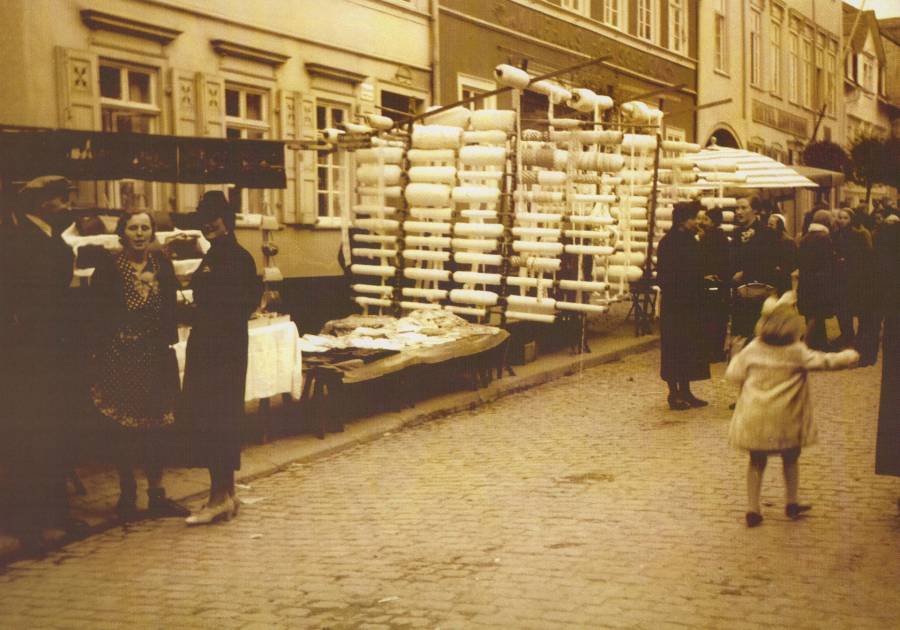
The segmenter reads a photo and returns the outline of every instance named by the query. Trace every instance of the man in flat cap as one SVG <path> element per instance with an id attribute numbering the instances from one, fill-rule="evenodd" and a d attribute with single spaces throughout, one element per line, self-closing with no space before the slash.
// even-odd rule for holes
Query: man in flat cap
<path id="1" fill-rule="evenodd" d="M 69 530 L 82 524 L 69 518 L 65 480 L 68 467 L 70 411 L 74 365 L 70 344 L 73 315 L 70 308 L 70 286 L 73 270 L 73 253 L 59 235 L 69 222 L 69 196 L 73 186 L 68 179 L 57 176 L 43 176 L 29 182 L 20 190 L 18 211 L 4 227 L 0 236 L 0 326 L 4 359 L 0 376 L 2 400 L 0 422 L 8 489 L 2 511 L 14 533 L 27 545 L 40 547 L 43 528 L 58 527 Z"/>

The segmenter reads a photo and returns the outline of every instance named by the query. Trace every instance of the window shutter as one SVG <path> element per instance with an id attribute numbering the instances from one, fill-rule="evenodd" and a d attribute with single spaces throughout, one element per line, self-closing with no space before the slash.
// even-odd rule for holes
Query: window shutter
<path id="1" fill-rule="evenodd" d="M 314 225 L 318 220 L 317 187 L 317 155 L 315 151 L 298 151 L 297 155 L 299 175 L 299 203 L 298 207 L 300 222 L 307 225 Z M 311 94 L 297 94 L 300 106 L 298 128 L 299 139 L 303 141 L 315 141 L 317 137 L 316 98 Z"/>
<path id="2" fill-rule="evenodd" d="M 199 107 L 201 124 L 199 125 L 200 135 L 215 137 L 226 137 L 225 114 L 225 83 L 223 78 L 214 75 L 202 74 L 199 77 Z"/>
<path id="3" fill-rule="evenodd" d="M 200 85 L 199 76 L 196 72 L 172 69 L 169 75 L 169 90 L 171 97 L 171 125 L 173 134 L 179 136 L 197 136 L 203 133 L 198 129 L 199 115 L 199 101 Z M 195 209 L 199 200 L 199 186 L 192 184 L 176 184 L 173 186 L 175 193 L 175 206 L 177 211 L 188 212 Z"/>
<path id="4" fill-rule="evenodd" d="M 286 188 L 277 193 L 281 210 L 281 222 L 287 224 L 295 224 L 299 222 L 299 216 L 298 175 L 297 162 L 303 153 L 291 148 L 285 148 L 285 164 Z M 287 142 L 297 141 L 299 133 L 299 121 L 300 95 L 294 91 L 280 90 L 278 94 L 279 106 L 279 119 L 281 138 Z"/>
<path id="5" fill-rule="evenodd" d="M 87 51 L 56 47 L 59 103 L 59 127 L 66 128 L 88 130 L 100 130 L 102 125 L 99 98 L 98 55 Z"/>

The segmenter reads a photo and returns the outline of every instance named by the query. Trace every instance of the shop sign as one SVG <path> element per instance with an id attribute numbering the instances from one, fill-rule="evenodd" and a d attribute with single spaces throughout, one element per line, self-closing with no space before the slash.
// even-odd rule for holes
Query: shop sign
<path id="1" fill-rule="evenodd" d="M 374 85 L 368 82 L 364 82 L 359 85 L 359 100 L 364 101 L 370 102 L 374 102 L 375 98 L 375 92 Z"/>
<path id="2" fill-rule="evenodd" d="M 808 122 L 805 118 L 767 104 L 757 100 L 753 100 L 752 105 L 752 115 L 753 121 L 779 130 L 788 133 L 805 138 L 808 133 Z"/>

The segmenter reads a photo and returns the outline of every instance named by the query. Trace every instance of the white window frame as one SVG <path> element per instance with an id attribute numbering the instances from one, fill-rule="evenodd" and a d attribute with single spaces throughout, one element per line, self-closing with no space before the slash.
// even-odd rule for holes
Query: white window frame
<path id="1" fill-rule="evenodd" d="M 714 39 L 715 37 L 714 66 L 715 70 L 728 74 L 729 59 L 728 50 L 728 32 L 727 9 L 726 0 L 716 0 L 714 10 Z"/>
<path id="2" fill-rule="evenodd" d="M 669 48 L 674 51 L 681 54 L 687 54 L 688 50 L 688 28 L 689 18 L 688 14 L 689 8 L 686 0 L 669 0 L 668 9 L 668 26 Z"/>
<path id="3" fill-rule="evenodd" d="M 457 73 L 457 99 L 462 100 L 465 96 L 465 92 L 478 93 L 483 93 L 493 91 L 497 89 L 496 82 L 471 75 Z M 466 105 L 471 109 L 496 109 L 497 105 L 496 94 Z"/>
<path id="4" fill-rule="evenodd" d="M 251 133 L 262 137 L 250 139 L 266 139 L 271 138 L 273 134 L 270 111 L 271 93 L 267 88 L 234 82 L 226 81 L 225 88 L 226 93 L 230 91 L 237 91 L 239 95 L 239 115 L 225 115 L 226 138 L 229 130 L 238 130 L 241 139 L 247 139 Z M 249 213 L 270 214 L 272 210 L 270 191 L 266 189 L 245 189 L 241 190 L 241 211 Z M 261 120 L 248 118 L 246 101 L 248 93 L 261 96 L 260 105 Z M 225 188 L 234 188 L 230 186 Z"/>
<path id="5" fill-rule="evenodd" d="M 762 12 L 751 6 L 749 18 L 749 31 L 750 81 L 751 85 L 761 88 L 762 86 Z"/>
<path id="6" fill-rule="evenodd" d="M 350 185 L 350 172 L 353 166 L 349 157 L 349 152 L 328 152 L 318 151 L 316 157 L 316 194 L 315 205 L 317 218 L 316 227 L 330 228 L 339 227 L 341 223 L 341 216 L 340 207 L 334 202 L 349 203 Z M 347 122 L 351 120 L 353 109 L 353 103 L 338 99 L 318 97 L 316 103 L 316 119 L 318 127 L 318 110 L 323 107 L 327 108 L 326 119 L 325 123 L 326 127 L 334 127 L 333 110 L 340 109 L 343 113 L 344 117 L 341 122 Z M 324 190 L 319 187 L 319 169 L 323 167 L 327 169 L 327 186 Z M 320 196 L 324 193 L 327 197 L 327 215 L 320 215 Z M 342 186 L 337 189 L 334 184 L 335 172 L 345 171 L 341 180 Z M 319 161 L 322 157 L 326 158 L 324 165 Z"/>
<path id="7" fill-rule="evenodd" d="M 808 33 L 805 33 L 801 44 L 803 73 L 803 78 L 801 91 L 802 97 L 802 106 L 809 108 L 813 108 L 813 94 L 815 90 L 815 43 L 813 37 L 807 37 Z"/>
<path id="8" fill-rule="evenodd" d="M 99 66 L 120 69 L 120 99 L 100 95 L 101 120 L 105 111 L 127 114 L 137 114 L 150 117 L 150 133 L 159 133 L 161 125 L 161 108 L 159 104 L 159 69 L 109 58 L 101 58 L 98 65 L 98 77 L 97 94 L 101 93 L 99 82 Z M 128 205 L 124 201 L 129 195 L 127 188 L 144 187 L 144 205 L 133 207 L 156 210 L 159 197 L 158 183 L 132 179 L 122 179 L 118 180 L 107 180 L 102 187 L 111 207 L 122 208 Z M 128 77 L 129 73 L 139 73 L 149 75 L 149 103 L 129 100 Z M 103 129 L 103 131 L 118 131 L 114 129 Z"/>
<path id="9" fill-rule="evenodd" d="M 773 6 L 770 22 L 769 44 L 771 67 L 770 84 L 769 88 L 771 93 L 776 96 L 780 96 L 782 92 L 781 80 L 782 82 L 781 72 L 783 45 L 783 19 L 779 13 L 780 9 Z"/>
<path id="10" fill-rule="evenodd" d="M 802 99 L 802 67 L 800 59 L 800 34 L 792 29 L 789 34 L 789 63 L 788 67 L 789 101 L 795 104 L 800 104 Z"/>
<path id="11" fill-rule="evenodd" d="M 568 10 L 583 16 L 590 16 L 590 0 L 561 0 L 561 7 Z"/>
<path id="12" fill-rule="evenodd" d="M 860 63 L 859 82 L 865 91 L 873 94 L 875 90 L 874 76 L 875 77 L 876 62 L 874 57 L 868 53 L 864 52 L 859 55 Z"/>
<path id="13" fill-rule="evenodd" d="M 664 141 L 687 141 L 687 135 L 685 130 L 681 128 L 666 125 L 664 133 Z M 664 152 L 664 157 L 677 157 L 681 153 L 677 151 L 669 152 L 668 151 Z"/>
<path id="14" fill-rule="evenodd" d="M 658 42 L 658 36 L 659 30 L 658 26 L 659 16 L 659 9 L 658 0 L 637 0 L 636 7 L 636 31 L 635 35 L 640 39 L 654 43 Z M 650 31 L 646 37 L 642 32 L 643 27 Z M 646 15 L 647 21 L 642 20 Z"/>
<path id="15" fill-rule="evenodd" d="M 600 0 L 602 3 L 601 22 L 619 30 L 624 30 L 623 25 L 625 23 L 626 0 Z"/>

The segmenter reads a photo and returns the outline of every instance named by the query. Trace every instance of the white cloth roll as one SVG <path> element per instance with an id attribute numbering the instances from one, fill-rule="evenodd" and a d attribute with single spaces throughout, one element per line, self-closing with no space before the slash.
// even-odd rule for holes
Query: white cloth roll
<path id="1" fill-rule="evenodd" d="M 557 309 L 565 311 L 572 311 L 588 313 L 603 313 L 607 311 L 608 307 L 601 305 L 597 305 L 586 303 L 562 301 L 557 301 L 556 305 Z"/>
<path id="2" fill-rule="evenodd" d="M 656 146 L 656 136 L 640 134 L 635 134 L 625 133 L 621 142 L 623 150 L 629 151 L 633 148 L 636 152 L 648 152 L 654 150 Z"/>
<path id="3" fill-rule="evenodd" d="M 501 223 L 473 223 L 459 222 L 454 224 L 453 229 L 454 235 L 463 236 L 470 236 L 491 237 L 496 238 L 502 236 L 504 227 Z"/>
<path id="4" fill-rule="evenodd" d="M 608 238 L 609 234 L 606 230 L 592 230 L 570 229 L 565 231 L 565 236 L 571 238 L 594 239 L 604 239 Z"/>
<path id="5" fill-rule="evenodd" d="M 410 287 L 406 287 L 402 289 L 402 295 L 408 297 L 424 298 L 430 300 L 441 300 L 447 298 L 447 290 L 439 289 L 433 289 Z"/>
<path id="6" fill-rule="evenodd" d="M 608 284 L 604 282 L 595 281 L 561 280 L 559 282 L 559 287 L 566 290 L 599 291 L 604 291 L 608 288 Z"/>
<path id="7" fill-rule="evenodd" d="M 386 164 L 401 164 L 403 157 L 403 149 L 400 147 L 379 147 L 375 148 L 367 148 L 356 151 L 355 156 L 357 164 L 376 163 L 380 161 Z"/>
<path id="8" fill-rule="evenodd" d="M 459 264 L 491 265 L 498 266 L 502 264 L 503 258 L 500 254 L 486 254 L 478 252 L 454 252 L 454 260 Z"/>
<path id="9" fill-rule="evenodd" d="M 451 224 L 446 222 L 422 221 L 411 221 L 407 220 L 404 224 L 405 231 L 415 233 L 448 234 L 451 230 Z"/>
<path id="10" fill-rule="evenodd" d="M 499 200 L 500 194 L 500 190 L 494 186 L 479 186 L 470 185 L 466 186 L 457 186 L 452 189 L 452 198 L 454 202 L 463 203 L 495 203 Z"/>
<path id="11" fill-rule="evenodd" d="M 382 131 L 390 130 L 393 126 L 394 122 L 390 117 L 374 114 L 369 114 L 365 117 L 367 124 L 376 129 Z"/>
<path id="12" fill-rule="evenodd" d="M 381 188 L 373 186 L 369 186 L 357 185 L 357 191 L 358 195 L 380 198 L 383 196 L 384 199 L 399 199 L 401 196 L 401 186 L 386 186 Z"/>
<path id="13" fill-rule="evenodd" d="M 436 303 L 426 302 L 401 301 L 400 305 L 402 309 L 411 310 L 442 310 L 442 305 Z"/>
<path id="14" fill-rule="evenodd" d="M 704 160 L 696 162 L 696 166 L 702 171 L 733 172 L 738 171 L 738 166 L 736 162 L 732 160 L 719 159 L 717 160 Z"/>
<path id="15" fill-rule="evenodd" d="M 660 169 L 676 169 L 689 170 L 693 168 L 694 162 L 688 158 L 678 157 L 665 157 L 661 156 L 659 164 Z M 666 145 L 664 141 L 663 146 Z"/>
<path id="16" fill-rule="evenodd" d="M 487 314 L 484 308 L 460 306 L 458 305 L 445 305 L 442 309 L 462 315 L 467 315 L 479 317 L 483 317 Z"/>
<path id="17" fill-rule="evenodd" d="M 560 191 L 552 191 L 540 190 L 536 191 L 532 190 L 515 190 L 515 198 L 520 201 L 560 203 L 564 201 L 564 193 Z"/>
<path id="18" fill-rule="evenodd" d="M 530 76 L 526 71 L 507 64 L 501 64 L 495 67 L 494 72 L 495 79 L 500 85 L 510 87 L 521 90 L 525 89 L 529 84 L 531 80 Z"/>
<path id="19" fill-rule="evenodd" d="M 612 225 L 615 221 L 610 215 L 597 215 L 572 215 L 568 217 L 570 222 L 574 225 Z"/>
<path id="20" fill-rule="evenodd" d="M 586 144 L 616 145 L 621 143 L 623 139 L 623 132 L 614 130 L 576 130 L 574 133 L 579 142 Z"/>
<path id="21" fill-rule="evenodd" d="M 525 267 L 531 269 L 538 271 L 550 271 L 554 272 L 559 270 L 561 267 L 561 260 L 556 258 L 536 257 L 530 257 L 525 260 Z"/>
<path id="22" fill-rule="evenodd" d="M 490 291 L 462 289 L 452 289 L 449 294 L 450 300 L 455 303 L 471 304 L 487 306 L 492 306 L 496 305 L 499 297 L 497 293 Z"/>
<path id="23" fill-rule="evenodd" d="M 490 130 L 468 131 L 463 131 L 463 144 L 474 144 L 497 145 L 505 144 L 508 139 L 508 135 L 506 131 L 495 129 Z"/>
<path id="24" fill-rule="evenodd" d="M 460 284 L 483 284 L 500 285 L 502 281 L 502 276 L 498 273 L 489 273 L 465 271 L 457 271 L 453 273 L 453 280 Z"/>
<path id="25" fill-rule="evenodd" d="M 386 277 L 393 276 L 396 272 L 396 267 L 388 265 L 376 265 L 354 264 L 351 267 L 351 272 L 356 275 L 362 275 Z"/>
<path id="26" fill-rule="evenodd" d="M 516 311 L 507 309 L 506 314 L 508 319 L 512 319 L 528 321 L 533 321 L 543 323 L 553 323 L 555 320 L 555 315 L 540 313 L 532 313 L 524 311 Z"/>
<path id="27" fill-rule="evenodd" d="M 583 202 L 604 203 L 608 204 L 616 202 L 617 196 L 610 194 L 574 194 L 573 197 L 574 201 L 579 202 Z"/>
<path id="28" fill-rule="evenodd" d="M 354 301 L 358 304 L 362 306 L 369 306 L 388 307 L 391 305 L 391 301 L 387 299 L 375 298 L 368 297 L 362 296 L 354 297 Z"/>
<path id="29" fill-rule="evenodd" d="M 405 249 L 403 252 L 404 258 L 410 260 L 421 261 L 446 262 L 450 260 L 450 252 L 446 251 L 411 249 Z"/>
<path id="30" fill-rule="evenodd" d="M 607 262 L 610 265 L 631 265 L 640 267 L 644 264 L 646 257 L 643 252 L 633 252 L 629 253 L 623 252 L 616 252 L 609 256 Z"/>
<path id="31" fill-rule="evenodd" d="M 493 210 L 469 209 L 460 210 L 460 217 L 468 219 L 496 220 L 498 217 L 497 211 Z"/>
<path id="32" fill-rule="evenodd" d="M 471 114 L 471 110 L 464 106 L 457 106 L 440 113 L 428 116 L 425 119 L 428 125 L 440 125 L 452 127 L 456 127 L 464 129 L 468 126 Z"/>
<path id="33" fill-rule="evenodd" d="M 449 237 L 431 236 L 423 236 L 407 235 L 405 239 L 406 245 L 413 247 L 428 247 L 451 248 L 451 240 Z"/>
<path id="34" fill-rule="evenodd" d="M 665 151 L 693 153 L 698 153 L 701 149 L 699 144 L 682 141 L 667 140 L 663 140 L 661 144 L 661 149 Z"/>
<path id="35" fill-rule="evenodd" d="M 562 215 L 554 213 L 540 213 L 516 212 L 515 217 L 517 221 L 524 223 L 547 223 L 558 222 L 562 220 Z"/>
<path id="36" fill-rule="evenodd" d="M 373 128 L 367 124 L 360 124 L 348 122 L 344 122 L 343 125 L 346 131 L 346 132 L 356 134 L 370 134 L 374 132 Z"/>
<path id="37" fill-rule="evenodd" d="M 700 201 L 704 208 L 716 208 L 735 207 L 737 204 L 737 199 L 733 197 L 701 197 Z"/>
<path id="38" fill-rule="evenodd" d="M 352 208 L 353 213 L 357 215 L 375 215 L 390 216 L 396 213 L 396 208 L 389 207 L 373 204 L 356 204 Z"/>
<path id="39" fill-rule="evenodd" d="M 561 234 L 561 229 L 557 228 L 532 227 L 522 226 L 516 226 L 512 228 L 512 234 L 515 236 L 527 236 L 538 237 L 559 238 Z"/>
<path id="40" fill-rule="evenodd" d="M 599 95 L 591 90 L 584 88 L 576 88 L 572 90 L 572 95 L 568 102 L 569 106 L 577 111 L 584 112 L 592 112 L 596 109 L 603 111 L 612 108 L 614 103 L 610 97 L 603 95 Z"/>
<path id="41" fill-rule="evenodd" d="M 501 130 L 507 133 L 511 133 L 515 130 L 516 114 L 515 110 L 504 110 L 480 109 L 472 112 L 470 123 L 472 129 L 476 131 Z"/>
<path id="42" fill-rule="evenodd" d="M 449 205 L 450 201 L 451 187 L 443 184 L 425 183 L 409 183 L 404 192 L 407 203 L 411 206 L 433 206 L 444 207 Z"/>
<path id="43" fill-rule="evenodd" d="M 350 286 L 355 292 L 359 293 L 378 294 L 376 295 L 391 296 L 394 287 L 381 285 L 361 284 L 354 284 Z"/>
<path id="44" fill-rule="evenodd" d="M 521 307 L 543 309 L 554 309 L 556 304 L 556 300 L 551 298 L 543 298 L 531 296 L 509 295 L 507 298 L 507 304 L 510 306 L 519 308 Z"/>
<path id="45" fill-rule="evenodd" d="M 619 280 L 624 278 L 627 281 L 636 281 L 642 277 L 643 271 L 639 266 L 608 265 L 606 269 L 607 276 L 609 280 Z"/>
<path id="46" fill-rule="evenodd" d="M 408 279 L 430 281 L 448 281 L 450 278 L 450 271 L 441 269 L 429 269 L 414 267 L 407 267 L 403 269 L 404 276 Z"/>
<path id="47" fill-rule="evenodd" d="M 505 173 L 501 170 L 461 170 L 456 174 L 462 183 L 473 181 L 484 181 L 499 182 L 503 177 Z"/>
<path id="48" fill-rule="evenodd" d="M 410 149 L 407 153 L 407 158 L 412 165 L 428 164 L 437 162 L 454 164 L 456 160 L 456 152 L 452 149 Z M 358 157 L 360 152 L 356 152 Z"/>
<path id="49" fill-rule="evenodd" d="M 364 258 L 388 258 L 396 256 L 398 251 L 397 249 L 387 249 L 365 248 L 352 248 L 351 252 L 353 256 Z"/>
<path id="50" fill-rule="evenodd" d="M 570 99 L 572 95 L 570 91 L 548 80 L 540 80 L 532 83 L 528 86 L 531 90 L 548 96 L 554 104 L 562 103 Z"/>
<path id="51" fill-rule="evenodd" d="M 652 172 L 645 170 L 622 170 L 617 175 L 622 178 L 623 184 L 645 184 L 651 181 L 652 177 Z"/>
<path id="52" fill-rule="evenodd" d="M 452 247 L 458 249 L 472 249 L 484 251 L 492 251 L 496 249 L 498 245 L 497 239 L 481 239 L 459 238 L 452 238 Z"/>
<path id="53" fill-rule="evenodd" d="M 397 241 L 397 237 L 393 235 L 370 234 L 364 233 L 357 233 L 352 235 L 353 241 L 361 243 L 369 243 L 392 244 Z"/>
<path id="54" fill-rule="evenodd" d="M 368 218 L 370 219 L 355 219 L 353 222 L 354 226 L 363 229 L 376 232 L 393 231 L 398 229 L 400 224 L 398 220 L 376 218 L 376 219 Z"/>
<path id="55" fill-rule="evenodd" d="M 468 145 L 462 147 L 459 152 L 459 158 L 461 163 L 465 165 L 488 166 L 504 166 L 506 160 L 507 152 L 505 147 L 495 146 Z"/>
<path id="56" fill-rule="evenodd" d="M 381 182 L 386 186 L 399 184 L 402 172 L 400 166 L 392 164 L 387 164 L 381 167 L 375 164 L 363 164 L 356 170 L 356 178 L 358 183 L 375 185 Z"/>
<path id="57" fill-rule="evenodd" d="M 509 276 L 507 279 L 507 284 L 511 286 L 529 288 L 534 288 L 538 286 L 538 278 L 530 276 Z"/>
<path id="58" fill-rule="evenodd" d="M 460 127 L 444 125 L 414 125 L 412 135 L 412 146 L 417 149 L 433 150 L 434 149 L 456 149 L 461 145 L 462 131 Z"/>
<path id="59" fill-rule="evenodd" d="M 456 180 L 456 168 L 451 166 L 414 166 L 408 169 L 409 181 L 415 183 L 439 183 L 453 185 Z"/>
<path id="60" fill-rule="evenodd" d="M 578 255 L 589 255 L 604 256 L 614 253 L 614 247 L 604 245 L 602 246 L 589 245 L 567 244 L 565 247 L 565 252 L 569 254 Z"/>
<path id="61" fill-rule="evenodd" d="M 448 221 L 452 219 L 453 211 L 451 208 L 428 208 L 412 207 L 409 212 L 410 216 L 416 219 L 421 219 L 441 221 Z"/>

